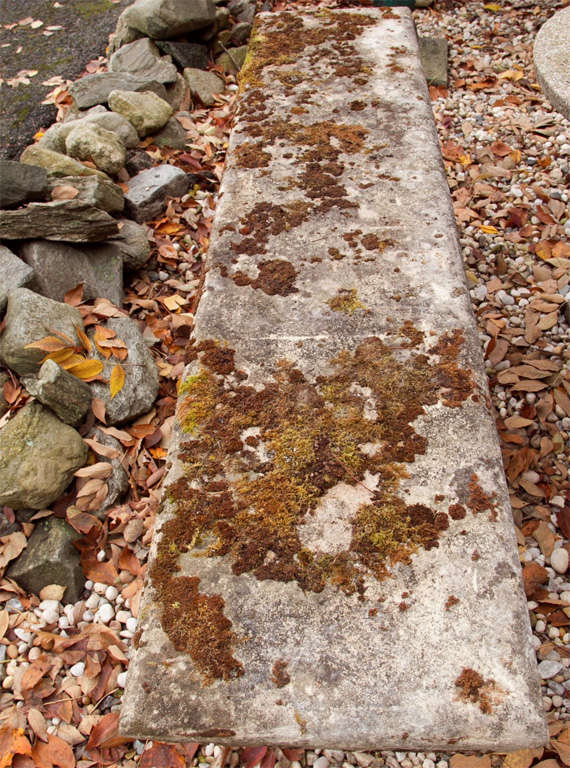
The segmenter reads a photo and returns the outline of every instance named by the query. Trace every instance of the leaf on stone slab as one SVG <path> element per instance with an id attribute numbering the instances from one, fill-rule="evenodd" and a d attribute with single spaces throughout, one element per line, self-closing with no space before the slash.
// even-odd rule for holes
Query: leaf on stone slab
<path id="1" fill-rule="evenodd" d="M 92 381 L 100 375 L 104 368 L 103 364 L 100 360 L 90 359 L 84 359 L 66 367 L 66 368 L 71 374 L 84 381 Z"/>
<path id="2" fill-rule="evenodd" d="M 39 592 L 39 596 L 41 600 L 55 600 L 60 601 L 63 597 L 66 590 L 66 586 L 55 584 L 50 584 L 45 587 Z"/>
<path id="3" fill-rule="evenodd" d="M 110 446 L 108 446 L 98 442 L 95 438 L 84 438 L 84 442 L 97 454 L 106 458 L 111 459 L 115 459 L 120 457 L 121 455 L 120 451 Z"/>
<path id="4" fill-rule="evenodd" d="M 56 200 L 70 200 L 76 198 L 80 191 L 75 187 L 69 184 L 64 184 L 62 185 L 58 185 L 54 187 L 51 192 L 51 199 L 55 201 Z"/>
<path id="5" fill-rule="evenodd" d="M 125 369 L 120 365 L 118 364 L 113 367 L 110 378 L 110 390 L 111 398 L 114 398 L 123 388 L 125 382 L 126 374 Z"/>
<path id="6" fill-rule="evenodd" d="M 105 404 L 103 400 L 93 396 L 91 405 L 92 411 L 94 415 L 101 423 L 106 424 L 106 413 Z M 100 450 L 96 452 L 103 453 Z"/>
<path id="7" fill-rule="evenodd" d="M 27 539 L 23 532 L 16 532 L 0 538 L 0 568 L 4 568 L 8 563 L 19 555 L 27 545 Z"/>
<path id="8" fill-rule="evenodd" d="M 25 345 L 25 349 L 38 349 L 47 352 L 54 352 L 62 349 L 68 346 L 67 342 L 57 336 L 48 335 L 34 342 L 29 343 Z"/>

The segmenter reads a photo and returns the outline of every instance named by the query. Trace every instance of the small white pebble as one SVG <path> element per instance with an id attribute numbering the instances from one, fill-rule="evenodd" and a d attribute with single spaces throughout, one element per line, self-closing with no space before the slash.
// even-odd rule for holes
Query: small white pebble
<path id="1" fill-rule="evenodd" d="M 112 601 L 116 600 L 118 596 L 118 589 L 114 586 L 108 586 L 105 592 L 105 596 L 107 600 Z"/>
<path id="2" fill-rule="evenodd" d="M 136 618 L 131 616 L 126 622 L 126 627 L 127 631 L 134 633 L 136 631 L 137 625 L 137 620 Z"/>
<path id="3" fill-rule="evenodd" d="M 554 570 L 559 573 L 564 573 L 567 571 L 569 563 L 569 555 L 567 550 L 563 547 L 554 550 L 551 556 L 551 565 Z"/>
<path id="4" fill-rule="evenodd" d="M 93 589 L 94 583 L 92 580 L 87 580 L 85 583 L 85 588 L 87 591 L 91 591 Z"/>
<path id="5" fill-rule="evenodd" d="M 112 605 L 108 603 L 105 603 L 98 609 L 95 615 L 95 621 L 97 621 L 106 624 L 113 619 L 114 615 L 114 610 Z"/>
<path id="6" fill-rule="evenodd" d="M 551 626 L 548 630 L 548 635 L 550 639 L 554 639 L 559 637 L 560 636 L 560 632 L 559 628 Z"/>
<path id="7" fill-rule="evenodd" d="M 85 602 L 85 607 L 89 610 L 94 611 L 98 608 L 100 601 L 99 595 L 94 592 L 92 592 L 88 599 Z"/>
<path id="8" fill-rule="evenodd" d="M 82 618 L 84 622 L 89 622 L 93 621 L 94 615 L 91 611 L 88 610 L 83 613 Z"/>
<path id="9" fill-rule="evenodd" d="M 535 625 L 535 632 L 542 633 L 544 632 L 546 628 L 546 623 L 542 620 L 538 620 Z"/>
<path id="10" fill-rule="evenodd" d="M 130 611 L 120 610 L 121 611 L 117 611 L 116 616 L 117 621 L 121 623 L 125 624 L 132 615 Z"/>
<path id="11" fill-rule="evenodd" d="M 95 582 L 93 588 L 93 589 L 96 593 L 103 596 L 107 588 L 107 585 L 99 582 Z M 101 554 L 102 550 L 97 554 L 97 558 L 99 561 L 99 555 Z"/>
<path id="12" fill-rule="evenodd" d="M 552 698 L 552 703 L 554 707 L 559 708 L 563 705 L 564 700 L 563 699 L 560 695 L 554 695 Z"/>
<path id="13" fill-rule="evenodd" d="M 24 643 L 30 643 L 32 639 L 32 636 L 30 632 L 19 627 L 14 630 L 14 634 Z"/>
<path id="14" fill-rule="evenodd" d="M 103 562 L 105 559 L 106 555 L 104 550 L 100 550 L 97 554 L 97 561 L 99 562 Z"/>
<path id="15" fill-rule="evenodd" d="M 69 620 L 68 620 L 67 616 L 61 616 L 58 620 L 58 626 L 60 629 L 64 629 L 69 628 L 70 624 Z"/>
<path id="16" fill-rule="evenodd" d="M 127 677 L 127 672 L 125 671 L 120 673 L 119 673 L 117 677 L 117 684 L 120 688 L 124 688 L 126 683 Z"/>
<path id="17" fill-rule="evenodd" d="M 435 768 L 435 764 L 433 760 L 429 759 L 425 759 L 422 764 L 422 768 Z"/>
<path id="18" fill-rule="evenodd" d="M 84 674 L 85 668 L 85 662 L 78 662 L 71 667 L 70 667 L 69 671 L 72 676 L 76 677 L 80 677 Z"/>
<path id="19" fill-rule="evenodd" d="M 215 745 L 214 743 L 210 743 L 205 746 L 204 751 L 205 756 L 208 757 L 213 756 L 214 749 Z"/>

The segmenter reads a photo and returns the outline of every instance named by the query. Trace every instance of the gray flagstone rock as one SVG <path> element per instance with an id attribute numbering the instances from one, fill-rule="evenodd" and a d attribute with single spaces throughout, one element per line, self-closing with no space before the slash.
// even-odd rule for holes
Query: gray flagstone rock
<path id="1" fill-rule="evenodd" d="M 88 436 L 95 439 L 100 443 L 117 451 L 117 458 L 108 459 L 105 457 L 101 457 L 100 461 L 109 461 L 112 467 L 111 475 L 105 479 L 108 489 L 107 495 L 103 503 L 99 509 L 93 512 L 98 518 L 103 518 L 106 511 L 119 502 L 128 489 L 129 485 L 127 472 L 123 466 L 122 461 L 124 453 L 124 448 L 118 440 L 95 427 Z"/>
<path id="2" fill-rule="evenodd" d="M 123 115 L 135 128 L 141 138 L 153 133 L 162 128 L 173 114 L 173 110 L 168 102 L 149 91 L 139 93 L 121 90 L 115 90 L 109 96 L 109 105 L 113 111 Z"/>
<path id="3" fill-rule="evenodd" d="M 48 181 L 45 169 L 23 164 L 16 161 L 0 159 L 0 209 L 25 202 L 45 200 L 48 187 Z"/>
<path id="4" fill-rule="evenodd" d="M 224 81 L 217 75 L 212 72 L 205 72 L 199 69 L 193 68 L 186 68 L 184 71 L 184 77 L 189 86 L 192 97 L 198 97 L 205 106 L 212 106 L 214 103 L 214 95 L 223 92 L 225 87 Z"/>
<path id="5" fill-rule="evenodd" d="M 175 149 L 184 149 L 186 145 L 186 132 L 178 120 L 174 117 L 171 117 L 164 127 L 153 136 L 153 142 L 156 146 L 163 147 L 169 147 Z"/>
<path id="6" fill-rule="evenodd" d="M 39 144 L 26 147 L 20 158 L 20 162 L 32 166 L 38 166 L 44 168 L 50 175 L 57 176 L 83 176 L 100 175 L 106 178 L 105 174 L 59 152 L 43 147 Z"/>
<path id="7" fill-rule="evenodd" d="M 4 392 L 3 390 L 4 384 L 8 382 L 9 378 L 8 374 L 4 371 L 0 369 L 0 418 L 9 410 L 9 405 L 5 398 Z"/>
<path id="8" fill-rule="evenodd" d="M 6 247 L 0 244 L 0 316 L 3 314 L 6 307 L 8 294 L 13 290 L 20 287 L 27 287 L 33 280 L 34 276 L 33 269 L 20 259 L 11 251 Z"/>
<path id="9" fill-rule="evenodd" d="M 128 7 L 121 16 L 122 23 L 128 27 L 133 28 L 153 39 L 169 39 L 178 37 L 207 26 L 215 20 L 216 12 L 216 6 L 213 0 L 193 0 L 192 4 L 184 0 L 138 0 L 134 4 Z"/>
<path id="10" fill-rule="evenodd" d="M 164 41 L 157 41 L 156 45 L 166 54 L 170 55 L 175 62 L 183 69 L 187 67 L 201 69 L 206 69 L 208 62 L 208 50 L 207 46 L 201 44 L 174 40 L 166 40 Z"/>
<path id="11" fill-rule="evenodd" d="M 570 8 L 563 8 L 555 13 L 540 29 L 536 37 L 533 54 L 537 77 L 546 97 L 557 111 L 570 120 L 570 65 L 569 61 L 570 39 Z"/>
<path id="12" fill-rule="evenodd" d="M 191 362 L 182 378 L 170 461 L 139 618 L 139 637 L 122 702 L 121 733 L 143 739 L 312 748 L 507 752 L 547 743 L 548 737 L 513 522 L 479 338 L 468 293 L 452 207 L 411 12 L 406 8 L 351 9 L 258 14 L 256 44 L 243 72 L 241 96 L 212 232 L 203 291 L 195 317 Z M 319 94 L 304 105 L 299 117 L 299 95 Z M 331 47 L 342 45 L 342 57 L 331 57 Z M 287 61 L 275 60 L 274 50 L 284 50 Z M 303 90 L 289 85 L 299 75 Z"/>
<path id="13" fill-rule="evenodd" d="M 189 103 L 189 88 L 184 77 L 180 74 L 178 74 L 175 82 L 166 86 L 166 100 L 172 108 L 174 114 L 184 107 L 187 99 Z"/>
<path id="14" fill-rule="evenodd" d="M 92 384 L 93 395 L 104 401 L 107 425 L 122 424 L 146 413 L 151 409 L 158 392 L 158 370 L 137 323 L 128 317 L 122 318 L 110 318 L 105 325 L 115 331 L 118 338 L 125 342 L 128 349 L 128 358 L 121 363 L 126 373 L 125 383 L 120 392 L 111 398 L 109 385 L 96 382 Z M 102 376 L 108 379 L 117 361 L 113 359 L 107 360 L 95 350 L 95 356 L 99 357 L 105 366 Z"/>
<path id="15" fill-rule="evenodd" d="M 34 240 L 25 243 L 20 250 L 21 256 L 34 271 L 34 287 L 44 296 L 62 302 L 66 293 L 81 283 L 84 285 L 84 298 L 88 300 L 103 297 L 120 306 L 123 296 L 123 264 L 118 248 L 105 243 L 94 245 L 72 245 L 68 243 L 54 242 L 43 240 Z"/>
<path id="16" fill-rule="evenodd" d="M 119 228 L 119 232 L 109 243 L 117 248 L 121 258 L 125 267 L 132 270 L 140 269 L 148 261 L 151 251 L 147 227 L 130 220 L 121 220 L 118 222 Z"/>
<path id="17" fill-rule="evenodd" d="M 116 175 L 124 166 L 126 155 L 125 147 L 115 134 L 94 123 L 79 121 L 79 124 L 72 129 L 65 140 L 67 154 L 79 160 L 90 160 L 102 171 L 110 175 Z"/>
<path id="18" fill-rule="evenodd" d="M 81 568 L 79 551 L 72 544 L 82 536 L 61 519 L 50 517 L 37 522 L 27 545 L 21 554 L 8 568 L 7 575 L 27 591 L 37 595 L 45 586 L 56 584 L 67 587 L 61 602 L 67 604 L 78 602 L 84 587 L 85 579 Z"/>
<path id="19" fill-rule="evenodd" d="M 51 409 L 61 421 L 75 427 L 81 423 L 89 411 L 92 399 L 90 385 L 65 370 L 52 360 L 48 359 L 42 365 L 37 376 L 23 378 L 24 387 L 45 406 Z"/>
<path id="20" fill-rule="evenodd" d="M 15 509 L 45 509 L 61 495 L 73 478 L 73 473 L 83 466 L 87 458 L 88 448 L 77 431 L 61 421 L 48 409 L 33 401 L 20 410 L 0 431 L 0 505 L 9 506 Z"/>
<path id="21" fill-rule="evenodd" d="M 148 221 L 158 217 L 164 209 L 167 197 L 180 197 L 188 191 L 190 183 L 188 176 L 180 169 L 167 163 L 140 172 L 127 182 L 128 191 L 125 195 L 126 211 L 137 222 Z"/>
<path id="22" fill-rule="evenodd" d="M 117 233 L 117 222 L 106 212 L 93 207 L 81 201 L 73 200 L 64 200 L 41 203 L 30 203 L 26 208 L 0 211 L 0 239 L 12 240 L 31 239 L 42 237 L 49 240 L 80 242 L 102 241 Z"/>
<path id="23" fill-rule="evenodd" d="M 52 194 L 64 187 L 73 187 L 79 193 L 73 199 L 107 212 L 112 213 L 122 212 L 124 205 L 124 192 L 117 184 L 97 176 L 83 177 L 77 177 L 69 176 L 50 180 L 50 190 Z"/>
<path id="24" fill-rule="evenodd" d="M 177 70 L 169 56 L 162 57 L 158 48 L 149 38 L 143 38 L 124 46 L 112 54 L 109 63 L 109 70 L 113 72 L 126 72 L 132 75 L 147 78 L 163 83 L 174 82 L 178 74 Z"/>
<path id="25" fill-rule="evenodd" d="M 83 322 L 80 312 L 74 307 L 42 296 L 25 288 L 17 288 L 9 293 L 4 330 L 0 336 L 0 358 L 6 366 L 21 375 L 34 374 L 38 372 L 46 353 L 38 349 L 26 348 L 28 344 L 38 341 L 55 331 L 63 333 L 72 338 L 77 345 L 76 325 L 83 330 Z"/>
<path id="26" fill-rule="evenodd" d="M 446 38 L 423 37 L 419 37 L 419 49 L 421 62 L 428 84 L 438 86 L 447 86 L 448 80 L 447 66 L 448 60 L 448 44 Z"/>
<path id="27" fill-rule="evenodd" d="M 164 98 L 166 92 L 163 84 L 145 77 L 140 77 L 121 72 L 107 72 L 88 75 L 74 82 L 70 87 L 70 92 L 78 108 L 85 109 L 94 105 L 107 103 L 110 93 L 115 90 L 144 91 L 151 91 Z"/>
<path id="28" fill-rule="evenodd" d="M 239 22 L 246 22 L 252 24 L 254 19 L 256 8 L 256 0 L 230 0 L 228 7 L 233 17 Z"/>

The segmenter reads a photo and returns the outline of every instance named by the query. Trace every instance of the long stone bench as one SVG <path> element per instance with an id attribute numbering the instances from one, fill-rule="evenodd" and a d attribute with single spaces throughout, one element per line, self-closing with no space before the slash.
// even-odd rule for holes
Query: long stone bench
<path id="1" fill-rule="evenodd" d="M 139 738 L 318 747 L 508 751 L 545 743 L 547 736 L 507 492 L 477 332 L 466 287 L 451 205 L 411 15 L 408 9 L 354 9 L 305 13 L 260 14 L 241 79 L 242 94 L 210 247 L 207 278 L 195 321 L 195 339 L 179 393 L 177 444 L 173 450 L 122 711 L 122 732 Z"/>

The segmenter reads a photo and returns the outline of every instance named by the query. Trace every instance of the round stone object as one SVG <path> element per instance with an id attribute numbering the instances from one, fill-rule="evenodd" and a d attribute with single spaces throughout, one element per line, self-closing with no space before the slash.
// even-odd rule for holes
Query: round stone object
<path id="1" fill-rule="evenodd" d="M 538 80 L 545 95 L 555 109 L 570 120 L 570 6 L 557 12 L 542 26 L 537 35 L 534 46 L 534 63 L 536 68 Z"/>

